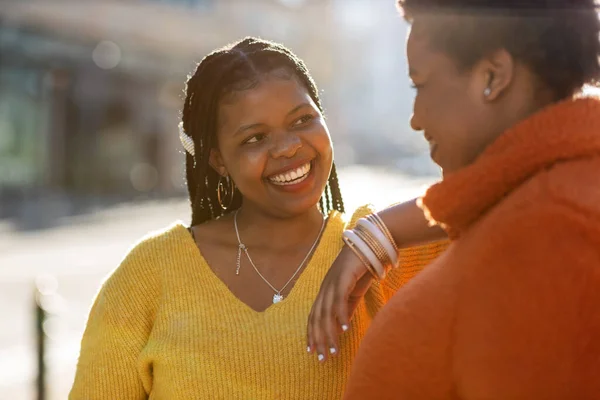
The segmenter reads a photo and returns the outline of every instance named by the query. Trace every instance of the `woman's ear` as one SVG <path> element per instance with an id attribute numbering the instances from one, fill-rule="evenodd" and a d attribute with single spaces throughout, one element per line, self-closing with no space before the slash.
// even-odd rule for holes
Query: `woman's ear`
<path id="1" fill-rule="evenodd" d="M 503 94 L 513 81 L 515 72 L 515 61 L 513 57 L 508 51 L 501 49 L 492 53 L 481 62 L 478 69 L 479 74 L 481 78 L 479 85 L 481 92 L 485 97 L 487 101 L 494 101 Z"/>
<path id="2" fill-rule="evenodd" d="M 217 149 L 211 149 L 209 156 L 209 165 L 221 176 L 226 176 L 228 175 L 227 170 L 224 164 L 223 158 L 219 150 Z"/>

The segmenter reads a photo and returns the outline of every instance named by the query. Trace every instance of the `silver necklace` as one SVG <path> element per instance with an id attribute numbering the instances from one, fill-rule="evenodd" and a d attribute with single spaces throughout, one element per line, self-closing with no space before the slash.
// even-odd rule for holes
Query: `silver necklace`
<path id="1" fill-rule="evenodd" d="M 294 273 L 281 289 L 277 289 L 263 276 L 254 263 L 249 254 L 248 249 L 242 242 L 240 236 L 238 228 L 237 219 L 239 209 L 234 212 L 234 223 L 238 244 L 236 271 L 236 275 L 239 275 L 239 271 L 241 266 L 241 255 L 243 251 L 247 257 L 252 267 L 259 276 L 275 293 L 273 296 L 273 303 L 277 303 L 283 300 L 283 295 L 281 294 L 297 275 L 312 253 L 316 246 L 322 234 L 325 224 L 325 219 L 324 219 L 319 233 L 312 246 Z"/>

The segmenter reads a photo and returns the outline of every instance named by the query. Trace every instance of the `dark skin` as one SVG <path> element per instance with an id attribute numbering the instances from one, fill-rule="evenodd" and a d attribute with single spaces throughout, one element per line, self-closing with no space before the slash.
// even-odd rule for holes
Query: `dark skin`
<path id="1" fill-rule="evenodd" d="M 238 215 L 238 224 L 241 237 L 258 269 L 275 288 L 281 288 L 295 272 L 315 241 L 323 223 L 323 216 L 317 207 L 318 201 L 324 189 L 331 169 L 333 156 L 330 137 L 323 117 L 303 86 L 293 77 L 287 79 L 274 74 L 264 76 L 256 87 L 235 92 L 225 97 L 221 103 L 219 113 L 218 147 L 211 152 L 210 164 L 221 176 L 230 176 L 243 196 L 243 204 Z M 233 215 L 230 214 L 220 219 L 192 227 L 201 252 L 215 274 L 241 302 L 257 312 L 262 312 L 272 305 L 273 291 L 257 274 L 243 255 L 239 276 L 235 274 L 238 243 L 234 230 Z M 304 187 L 293 192 L 285 191 L 268 179 L 274 175 L 311 161 L 311 175 Z M 293 288 L 299 274 L 282 293 L 285 298 Z"/>
<path id="2" fill-rule="evenodd" d="M 431 46 L 427 34 L 427 27 L 438 17 L 423 17 L 415 18 L 407 43 L 407 54 L 410 76 L 416 90 L 413 115 L 410 122 L 413 129 L 421 132 L 430 144 L 432 158 L 442 169 L 444 175 L 450 174 L 472 163 L 482 151 L 506 130 L 554 100 L 552 93 L 543 87 L 533 73 L 525 66 L 519 63 L 504 49 L 499 49 L 470 68 L 462 70 L 450 57 Z M 354 311 L 372 283 L 372 278 L 362 263 L 349 248 L 344 247 L 324 279 L 308 320 L 307 341 L 311 352 L 324 355 L 326 360 L 329 349 L 338 347 L 338 337 L 350 323 Z M 438 229 L 426 229 L 426 219 L 413 201 L 391 207 L 379 213 L 397 243 L 402 247 L 421 241 L 441 239 L 444 234 Z"/>
<path id="3" fill-rule="evenodd" d="M 277 288 L 281 288 L 294 273 L 314 242 L 323 223 L 323 217 L 317 206 L 331 169 L 333 153 L 329 133 L 323 117 L 303 86 L 294 77 L 284 78 L 279 72 L 263 77 L 257 87 L 237 92 L 221 101 L 219 117 L 218 147 L 211 152 L 210 164 L 222 176 L 230 175 L 243 197 L 243 205 L 239 212 L 238 221 L 241 239 L 249 249 L 252 259 L 266 279 Z M 199 249 L 214 273 L 242 303 L 257 312 L 262 312 L 271 306 L 274 293 L 257 274 L 243 255 L 240 275 L 235 275 L 238 244 L 234 229 L 233 214 L 192 227 Z M 312 160 L 314 178 L 301 190 L 293 192 L 282 191 L 267 180 L 270 176 L 305 160 Z M 408 222 L 397 233 L 418 243 L 430 230 L 419 209 L 408 204 L 396 216 Z M 293 288 L 299 274 L 282 293 L 285 298 Z"/>

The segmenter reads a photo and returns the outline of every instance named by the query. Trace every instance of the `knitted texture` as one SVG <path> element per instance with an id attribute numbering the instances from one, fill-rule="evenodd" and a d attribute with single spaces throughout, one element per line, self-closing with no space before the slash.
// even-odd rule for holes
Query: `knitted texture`
<path id="1" fill-rule="evenodd" d="M 561 399 L 598 400 L 600 396 L 600 223 L 600 99 L 581 98 L 551 105 L 504 133 L 472 164 L 447 176 L 427 191 L 421 202 L 432 221 L 445 227 L 455 240 L 442 255 L 398 292 L 377 315 L 362 343 L 354 364 L 344 399 L 484 399 L 497 400 Z"/>
<path id="2" fill-rule="evenodd" d="M 285 299 L 262 312 L 254 311 L 235 297 L 210 269 L 186 228 L 178 222 L 164 230 L 149 235 L 136 245 L 102 287 L 93 305 L 82 342 L 75 382 L 70 395 L 71 400 L 121 399 L 340 399 L 355 353 L 374 315 L 394 292 L 446 248 L 446 240 L 404 250 L 401 255 L 401 267 L 391 272 L 385 281 L 373 285 L 356 312 L 350 330 L 342 335 L 339 354 L 326 363 L 319 364 L 315 356 L 306 354 L 306 326 L 309 312 L 324 276 L 343 246 L 341 236 L 344 229 L 372 211 L 367 207 L 361 207 L 353 216 L 349 224 L 339 212 L 331 213 L 318 246 L 308 264 Z"/>
<path id="3" fill-rule="evenodd" d="M 518 186 L 534 175 L 563 161 L 598 156 L 600 144 L 600 118 L 595 114 L 600 112 L 600 100 L 593 98 L 581 98 L 550 106 L 518 124 L 506 132 L 480 156 L 477 162 L 447 177 L 441 182 L 430 187 L 420 202 L 434 223 L 439 223 L 448 230 L 452 237 L 456 237 L 483 214 L 495 205 Z"/>

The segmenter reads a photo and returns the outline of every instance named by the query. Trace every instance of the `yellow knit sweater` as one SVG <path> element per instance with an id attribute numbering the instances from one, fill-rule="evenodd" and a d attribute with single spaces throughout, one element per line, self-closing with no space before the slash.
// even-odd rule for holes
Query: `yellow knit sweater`
<path id="1" fill-rule="evenodd" d="M 136 245 L 101 288 L 92 308 L 82 342 L 75 382 L 70 395 L 71 400 L 120 399 L 188 400 L 193 399 L 338 399 L 342 395 L 351 364 L 361 339 L 375 314 L 395 291 L 446 248 L 446 241 L 408 249 L 401 253 L 402 266 L 391 272 L 383 283 L 374 284 L 357 309 L 351 328 L 341 339 L 339 354 L 323 365 L 306 353 L 306 325 L 309 312 L 324 276 L 342 247 L 341 235 L 347 223 L 340 213 L 332 212 L 315 253 L 286 299 L 262 312 L 256 312 L 240 302 L 212 272 L 183 224 L 177 223 L 160 232 L 149 235 Z M 355 213 L 350 223 L 371 211 L 365 207 Z"/>

